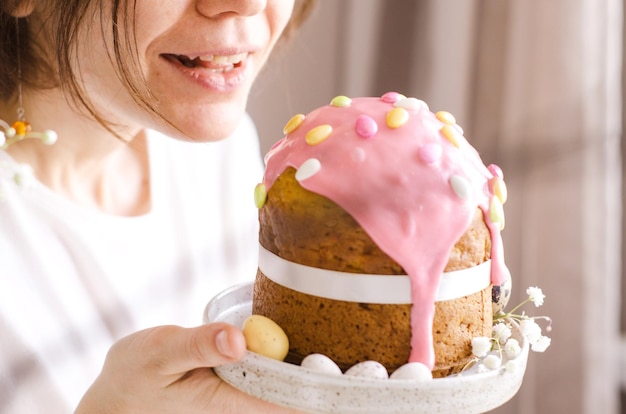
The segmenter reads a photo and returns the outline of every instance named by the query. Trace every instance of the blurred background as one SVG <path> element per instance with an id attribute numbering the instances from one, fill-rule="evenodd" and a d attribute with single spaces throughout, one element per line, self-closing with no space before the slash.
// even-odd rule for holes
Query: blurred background
<path id="1" fill-rule="evenodd" d="M 521 300 L 527 286 L 540 286 L 547 297 L 543 308 L 527 310 L 534 315 L 548 315 L 553 319 L 552 344 L 544 354 L 531 353 L 524 382 L 518 396 L 494 412 L 504 414 L 551 413 L 626 414 L 626 323 L 624 298 L 622 199 L 622 167 L 623 81 L 622 58 L 624 52 L 623 7 L 622 0 L 343 0 L 339 1 L 319 0 L 312 16 L 295 39 L 276 53 L 252 93 L 249 109 L 259 128 L 264 153 L 282 134 L 282 128 L 290 117 L 328 103 L 336 95 L 361 96 L 396 91 L 425 100 L 433 111 L 446 110 L 454 114 L 470 142 L 478 149 L 485 163 L 501 165 L 508 187 L 507 226 L 503 232 L 506 258 L 514 280 L 513 304 Z"/>

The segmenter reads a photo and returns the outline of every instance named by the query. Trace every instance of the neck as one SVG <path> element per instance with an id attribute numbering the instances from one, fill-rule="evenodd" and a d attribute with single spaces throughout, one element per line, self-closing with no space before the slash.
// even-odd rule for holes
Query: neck
<path id="1" fill-rule="evenodd" d="M 53 129 L 58 133 L 58 141 L 50 147 L 37 140 L 27 139 L 14 144 L 7 150 L 13 158 L 32 167 L 37 179 L 56 193 L 78 204 L 110 214 L 124 216 L 131 216 L 145 213 L 150 210 L 149 170 L 146 138 L 144 132 L 138 128 L 128 128 L 119 131 L 124 140 L 116 137 L 96 122 L 72 110 L 62 97 L 52 95 L 36 100 L 24 100 L 32 104 L 26 108 L 26 120 L 30 122 L 34 131 Z M 0 115 L 5 117 L 12 112 L 0 107 Z"/>

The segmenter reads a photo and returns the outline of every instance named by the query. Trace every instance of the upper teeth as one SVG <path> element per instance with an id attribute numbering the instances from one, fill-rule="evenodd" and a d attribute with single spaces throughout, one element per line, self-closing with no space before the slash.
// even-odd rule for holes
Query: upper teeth
<path id="1" fill-rule="evenodd" d="M 197 58 L 202 61 L 215 63 L 226 64 L 233 64 L 241 62 L 246 56 L 246 53 L 239 53 L 241 54 L 229 55 L 207 55 L 193 56 L 189 56 L 189 59 L 193 60 Z"/>

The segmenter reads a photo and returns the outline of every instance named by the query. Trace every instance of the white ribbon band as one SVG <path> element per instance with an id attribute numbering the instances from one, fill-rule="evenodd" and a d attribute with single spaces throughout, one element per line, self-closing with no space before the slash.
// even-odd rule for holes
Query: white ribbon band
<path id="1" fill-rule="evenodd" d="M 409 277 L 405 275 L 382 275 L 358 274 L 328 270 L 311 267 L 288 261 L 276 255 L 260 246 L 259 263 L 259 268 L 264 275 L 276 283 L 283 286 L 302 293 L 330 299 L 352 302 L 384 304 L 411 304 L 410 283 Z M 440 279 L 436 295 L 436 302 L 455 299 L 481 291 L 490 285 L 490 276 L 491 264 L 489 260 L 477 266 L 457 271 L 443 273 Z"/>

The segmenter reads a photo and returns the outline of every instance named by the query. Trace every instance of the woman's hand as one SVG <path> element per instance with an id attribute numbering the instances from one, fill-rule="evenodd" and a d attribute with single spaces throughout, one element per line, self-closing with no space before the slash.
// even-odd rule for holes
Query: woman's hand
<path id="1" fill-rule="evenodd" d="M 239 391 L 220 380 L 212 371 L 212 367 L 240 360 L 244 356 L 246 347 L 243 335 L 236 327 L 221 322 L 193 328 L 184 328 L 173 326 L 163 326 L 140 331 L 118 341 L 109 351 L 102 372 L 84 396 L 77 409 L 75 414 L 170 413 L 201 414 L 216 413 L 254 413 L 295 414 L 295 411 L 264 402 Z"/>

